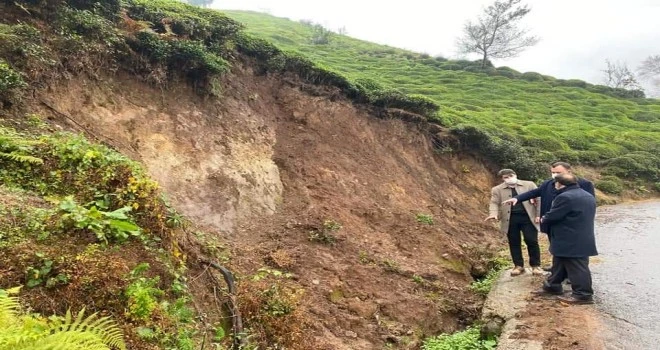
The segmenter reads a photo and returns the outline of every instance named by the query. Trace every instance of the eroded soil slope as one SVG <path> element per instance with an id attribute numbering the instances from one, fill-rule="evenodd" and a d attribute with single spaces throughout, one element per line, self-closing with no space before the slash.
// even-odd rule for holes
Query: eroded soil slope
<path id="1" fill-rule="evenodd" d="M 40 112 L 67 128 L 82 130 L 144 163 L 154 178 L 163 186 L 174 207 L 225 242 L 232 255 L 229 264 L 239 276 L 247 276 L 266 266 L 292 273 L 304 301 L 299 305 L 308 322 L 304 334 L 315 339 L 315 348 L 342 349 L 374 349 L 390 341 L 400 347 L 413 346 L 421 336 L 450 330 L 477 317 L 482 300 L 468 290 L 473 274 L 483 274 L 485 253 L 494 253 L 501 243 L 499 234 L 490 226 L 482 223 L 492 175 L 470 156 L 445 154 L 435 151 L 423 124 L 375 116 L 374 112 L 355 106 L 331 90 L 307 87 L 290 78 L 257 76 L 248 68 L 236 68 L 225 79 L 221 100 L 203 100 L 193 94 L 184 84 L 171 86 L 169 91 L 156 90 L 123 75 L 112 76 L 103 81 L 72 80 L 35 97 Z M 432 215 L 433 224 L 418 221 L 418 214 Z"/>

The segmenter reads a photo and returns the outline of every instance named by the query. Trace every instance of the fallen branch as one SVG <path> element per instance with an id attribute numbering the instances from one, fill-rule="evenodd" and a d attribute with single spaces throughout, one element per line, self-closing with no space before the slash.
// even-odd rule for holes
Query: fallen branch
<path id="1" fill-rule="evenodd" d="M 246 339 L 242 336 L 243 332 L 243 328 L 242 319 L 238 307 L 236 297 L 236 290 L 234 277 L 230 271 L 217 263 L 206 260 L 201 260 L 202 264 L 209 266 L 219 271 L 222 275 L 228 287 L 229 300 L 228 307 L 231 313 L 233 333 L 233 349 L 237 350 L 243 348 Z"/>

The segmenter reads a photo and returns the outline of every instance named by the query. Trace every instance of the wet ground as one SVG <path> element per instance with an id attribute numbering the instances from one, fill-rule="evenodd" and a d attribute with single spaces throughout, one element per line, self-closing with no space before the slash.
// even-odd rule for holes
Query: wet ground
<path id="1" fill-rule="evenodd" d="M 596 239 L 600 255 L 592 260 L 592 270 L 597 303 L 597 307 L 603 316 L 603 322 L 606 328 L 603 333 L 607 349 L 660 349 L 660 202 L 654 201 L 599 208 L 597 219 Z"/>

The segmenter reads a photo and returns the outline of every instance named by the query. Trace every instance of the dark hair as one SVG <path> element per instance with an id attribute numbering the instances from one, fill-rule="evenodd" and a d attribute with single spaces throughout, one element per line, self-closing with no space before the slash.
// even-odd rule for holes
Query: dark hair
<path id="1" fill-rule="evenodd" d="M 554 180 L 564 186 L 574 185 L 578 183 L 576 175 L 571 174 L 561 174 L 556 176 Z"/>
<path id="2" fill-rule="evenodd" d="M 570 170 L 572 168 L 570 164 L 566 162 L 559 161 L 551 164 L 551 168 L 556 168 L 554 167 L 560 166 L 564 167 L 566 170 Z"/>
<path id="3" fill-rule="evenodd" d="M 507 175 L 516 175 L 515 171 L 511 169 L 503 169 L 499 171 L 497 175 L 500 177 Z"/>

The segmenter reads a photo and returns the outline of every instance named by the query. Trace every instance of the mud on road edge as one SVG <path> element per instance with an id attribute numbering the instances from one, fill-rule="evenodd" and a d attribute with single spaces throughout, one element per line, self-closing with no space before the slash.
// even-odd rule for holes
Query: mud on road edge
<path id="1" fill-rule="evenodd" d="M 516 332 L 520 324 L 516 317 L 520 312 L 525 310 L 527 306 L 530 293 L 537 285 L 537 281 L 533 278 L 530 270 L 527 268 L 525 274 L 515 277 L 511 276 L 509 270 L 505 270 L 501 272 L 499 277 L 488 295 L 482 311 L 482 333 L 489 334 L 499 334 L 498 350 L 508 350 L 521 349 L 538 350 L 542 349 L 542 342 L 533 340 L 519 339 L 510 338 Z"/>
<path id="2" fill-rule="evenodd" d="M 507 269 L 502 272 L 488 296 L 483 308 L 482 319 L 482 334 L 499 334 L 498 350 L 600 350 L 605 348 L 602 336 L 603 325 L 600 317 L 595 307 L 582 305 L 569 305 L 558 302 L 555 298 L 532 297 L 530 292 L 539 288 L 544 277 L 532 275 L 528 268 L 524 276 L 512 277 Z M 564 285 L 564 291 L 570 291 L 570 285 Z"/>

